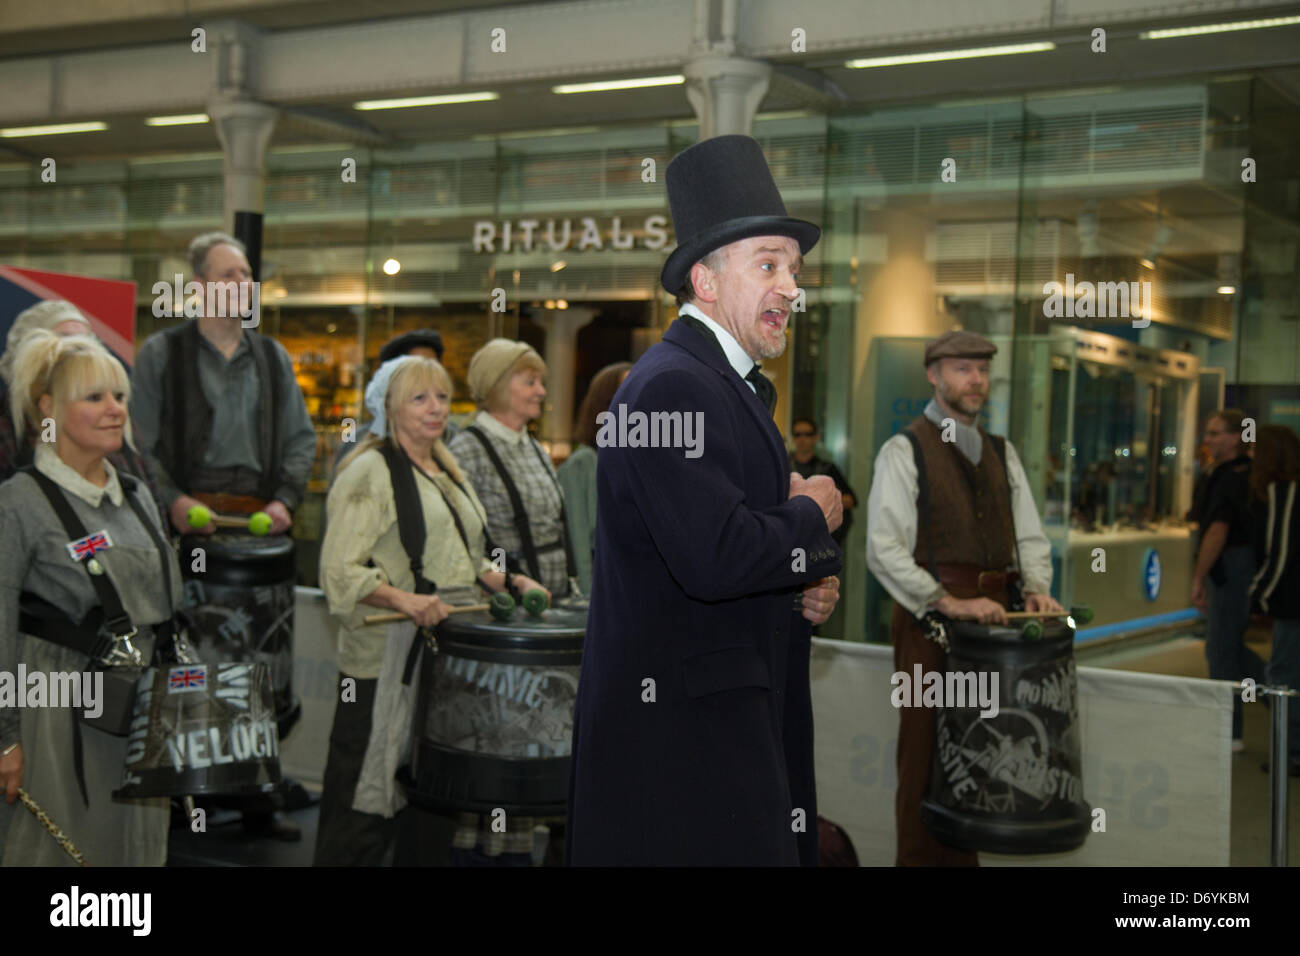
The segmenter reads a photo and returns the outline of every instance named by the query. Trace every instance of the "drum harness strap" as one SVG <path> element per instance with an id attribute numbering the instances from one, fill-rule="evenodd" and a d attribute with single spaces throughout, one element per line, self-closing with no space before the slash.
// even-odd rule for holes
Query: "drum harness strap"
<path id="1" fill-rule="evenodd" d="M 122 665 L 144 666 L 144 660 L 129 639 L 138 633 L 107 573 L 90 573 L 89 556 L 80 562 L 86 570 L 99 601 L 99 606 L 91 610 L 80 624 L 73 622 L 63 611 L 31 592 L 21 593 L 19 627 L 22 632 L 87 655 L 94 664 L 104 665 L 105 670 Z M 157 626 L 156 655 L 167 642 L 179 640 L 172 600 L 172 583 L 165 543 L 142 509 L 134 493 L 139 483 L 132 476 L 118 474 L 124 496 L 139 521 L 146 529 L 160 556 L 170 615 L 167 621 Z M 87 531 L 59 486 L 33 466 L 21 468 L 34 479 L 73 541 L 87 537 Z M 83 800 L 88 809 L 89 801 L 84 777 L 83 746 L 79 720 L 73 720 L 74 767 Z M 105 629 L 113 637 L 100 637 Z"/>
<path id="2" fill-rule="evenodd" d="M 931 517 L 928 482 L 924 454 L 917 436 L 907 428 L 902 431 L 912 447 L 918 481 L 918 496 L 917 501 L 920 523 L 926 530 L 928 571 L 937 582 L 933 528 Z M 946 619 L 935 610 L 926 612 L 919 620 L 928 638 L 936 643 L 946 652 L 949 648 L 947 636 Z M 1009 475 L 1007 469 L 1004 436 L 988 436 L 1002 465 L 1007 493 L 1008 513 L 1012 520 L 1017 570 L 1021 567 L 1018 539 L 1015 534 Z M 1008 585 L 1012 604 L 1023 607 L 1023 599 L 1020 595 L 1018 586 Z M 1013 610 L 1021 608 L 1013 606 Z"/>
<path id="3" fill-rule="evenodd" d="M 385 440 L 378 448 L 387 463 L 393 490 L 399 535 L 414 577 L 416 594 L 436 594 L 437 584 L 423 576 L 423 551 L 426 538 L 426 528 L 415 475 L 419 470 L 404 452 Z M 477 564 L 469 544 L 467 535 L 458 512 L 451 504 L 439 485 L 426 475 L 426 479 L 438 490 L 451 516 L 472 568 Z M 403 684 L 409 685 L 425 641 L 415 640 L 403 668 Z M 472 505 L 472 500 L 464 489 L 448 471 L 447 475 Z M 480 514 L 489 551 L 494 549 L 486 530 L 486 516 Z M 492 591 L 479 578 L 478 583 L 486 592 Z M 507 582 L 512 572 L 507 558 Z M 511 586 L 510 592 L 519 601 L 519 596 Z"/>
<path id="4" fill-rule="evenodd" d="M 527 563 L 529 575 L 540 582 L 542 578 L 537 549 L 532 538 L 531 527 L 517 487 L 499 454 L 488 437 L 475 425 L 471 425 L 463 430 L 474 436 L 482 446 L 502 482 L 511 503 L 515 527 L 519 530 L 524 559 Z M 569 534 L 569 529 L 562 488 L 553 474 L 543 454 L 530 436 L 526 440 L 554 485 L 560 502 L 560 520 L 561 542 L 565 551 L 566 567 L 566 577 L 572 582 L 577 580 L 576 563 Z M 550 550 L 555 545 L 547 545 L 545 549 Z"/>

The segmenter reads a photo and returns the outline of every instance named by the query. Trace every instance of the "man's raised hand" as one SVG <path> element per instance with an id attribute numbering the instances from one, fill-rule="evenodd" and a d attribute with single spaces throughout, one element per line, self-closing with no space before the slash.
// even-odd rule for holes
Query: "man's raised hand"
<path id="1" fill-rule="evenodd" d="M 815 501 L 821 510 L 829 531 L 833 532 L 839 528 L 843 519 L 843 504 L 842 497 L 833 480 L 827 475 L 816 475 L 806 480 L 796 473 L 792 472 L 790 478 L 790 499 L 800 494 L 809 497 Z"/>

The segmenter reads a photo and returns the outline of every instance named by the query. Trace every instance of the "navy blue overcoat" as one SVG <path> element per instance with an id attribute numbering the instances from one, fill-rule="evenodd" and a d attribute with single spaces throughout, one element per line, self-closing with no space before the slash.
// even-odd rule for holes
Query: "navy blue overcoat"
<path id="1" fill-rule="evenodd" d="M 575 865 L 816 865 L 817 835 L 809 670 L 810 626 L 796 606 L 803 584 L 839 572 L 842 558 L 817 504 L 804 495 L 789 500 L 788 455 L 768 410 L 710 341 L 678 320 L 636 364 L 612 401 L 614 411 L 703 413 L 704 443 L 700 457 L 688 458 L 682 448 L 603 447 L 598 450 L 596 539 L 590 611 L 575 713 L 567 845 L 568 862 Z"/>

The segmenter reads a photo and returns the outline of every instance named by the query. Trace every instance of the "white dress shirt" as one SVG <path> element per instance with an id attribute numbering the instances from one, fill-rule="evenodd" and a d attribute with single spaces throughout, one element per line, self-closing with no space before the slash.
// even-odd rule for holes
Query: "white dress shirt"
<path id="1" fill-rule="evenodd" d="M 943 588 L 915 559 L 918 517 L 917 500 L 918 476 L 911 443 L 901 433 L 887 440 L 878 453 L 868 503 L 867 566 L 895 600 L 918 618 L 945 593 Z M 1022 588 L 1025 593 L 1050 594 L 1052 575 L 1050 543 L 1043 532 L 1025 471 L 1011 442 L 1006 442 L 1006 470 L 1011 492 L 1012 515 L 1021 563 Z M 943 528 L 935 527 L 936 534 L 942 534 Z"/>
<path id="2" fill-rule="evenodd" d="M 679 315 L 686 314 L 697 318 L 713 331 L 719 342 L 729 363 L 746 383 L 749 388 L 756 394 L 756 387 L 745 378 L 757 363 L 747 354 L 734 337 L 714 320 L 705 314 L 692 304 L 687 303 L 679 307 Z"/>

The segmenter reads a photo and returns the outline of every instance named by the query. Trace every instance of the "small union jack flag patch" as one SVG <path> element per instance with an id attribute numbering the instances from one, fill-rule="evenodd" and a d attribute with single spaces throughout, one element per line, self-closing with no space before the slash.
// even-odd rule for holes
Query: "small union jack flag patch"
<path id="1" fill-rule="evenodd" d="M 181 693 L 185 692 L 202 691 L 206 689 L 206 665 L 199 665 L 195 666 L 184 666 L 170 668 L 168 682 L 169 692 Z"/>
<path id="2" fill-rule="evenodd" d="M 69 542 L 66 546 L 73 560 L 79 562 L 112 547 L 112 541 L 106 529 L 89 534 L 81 539 Z"/>

